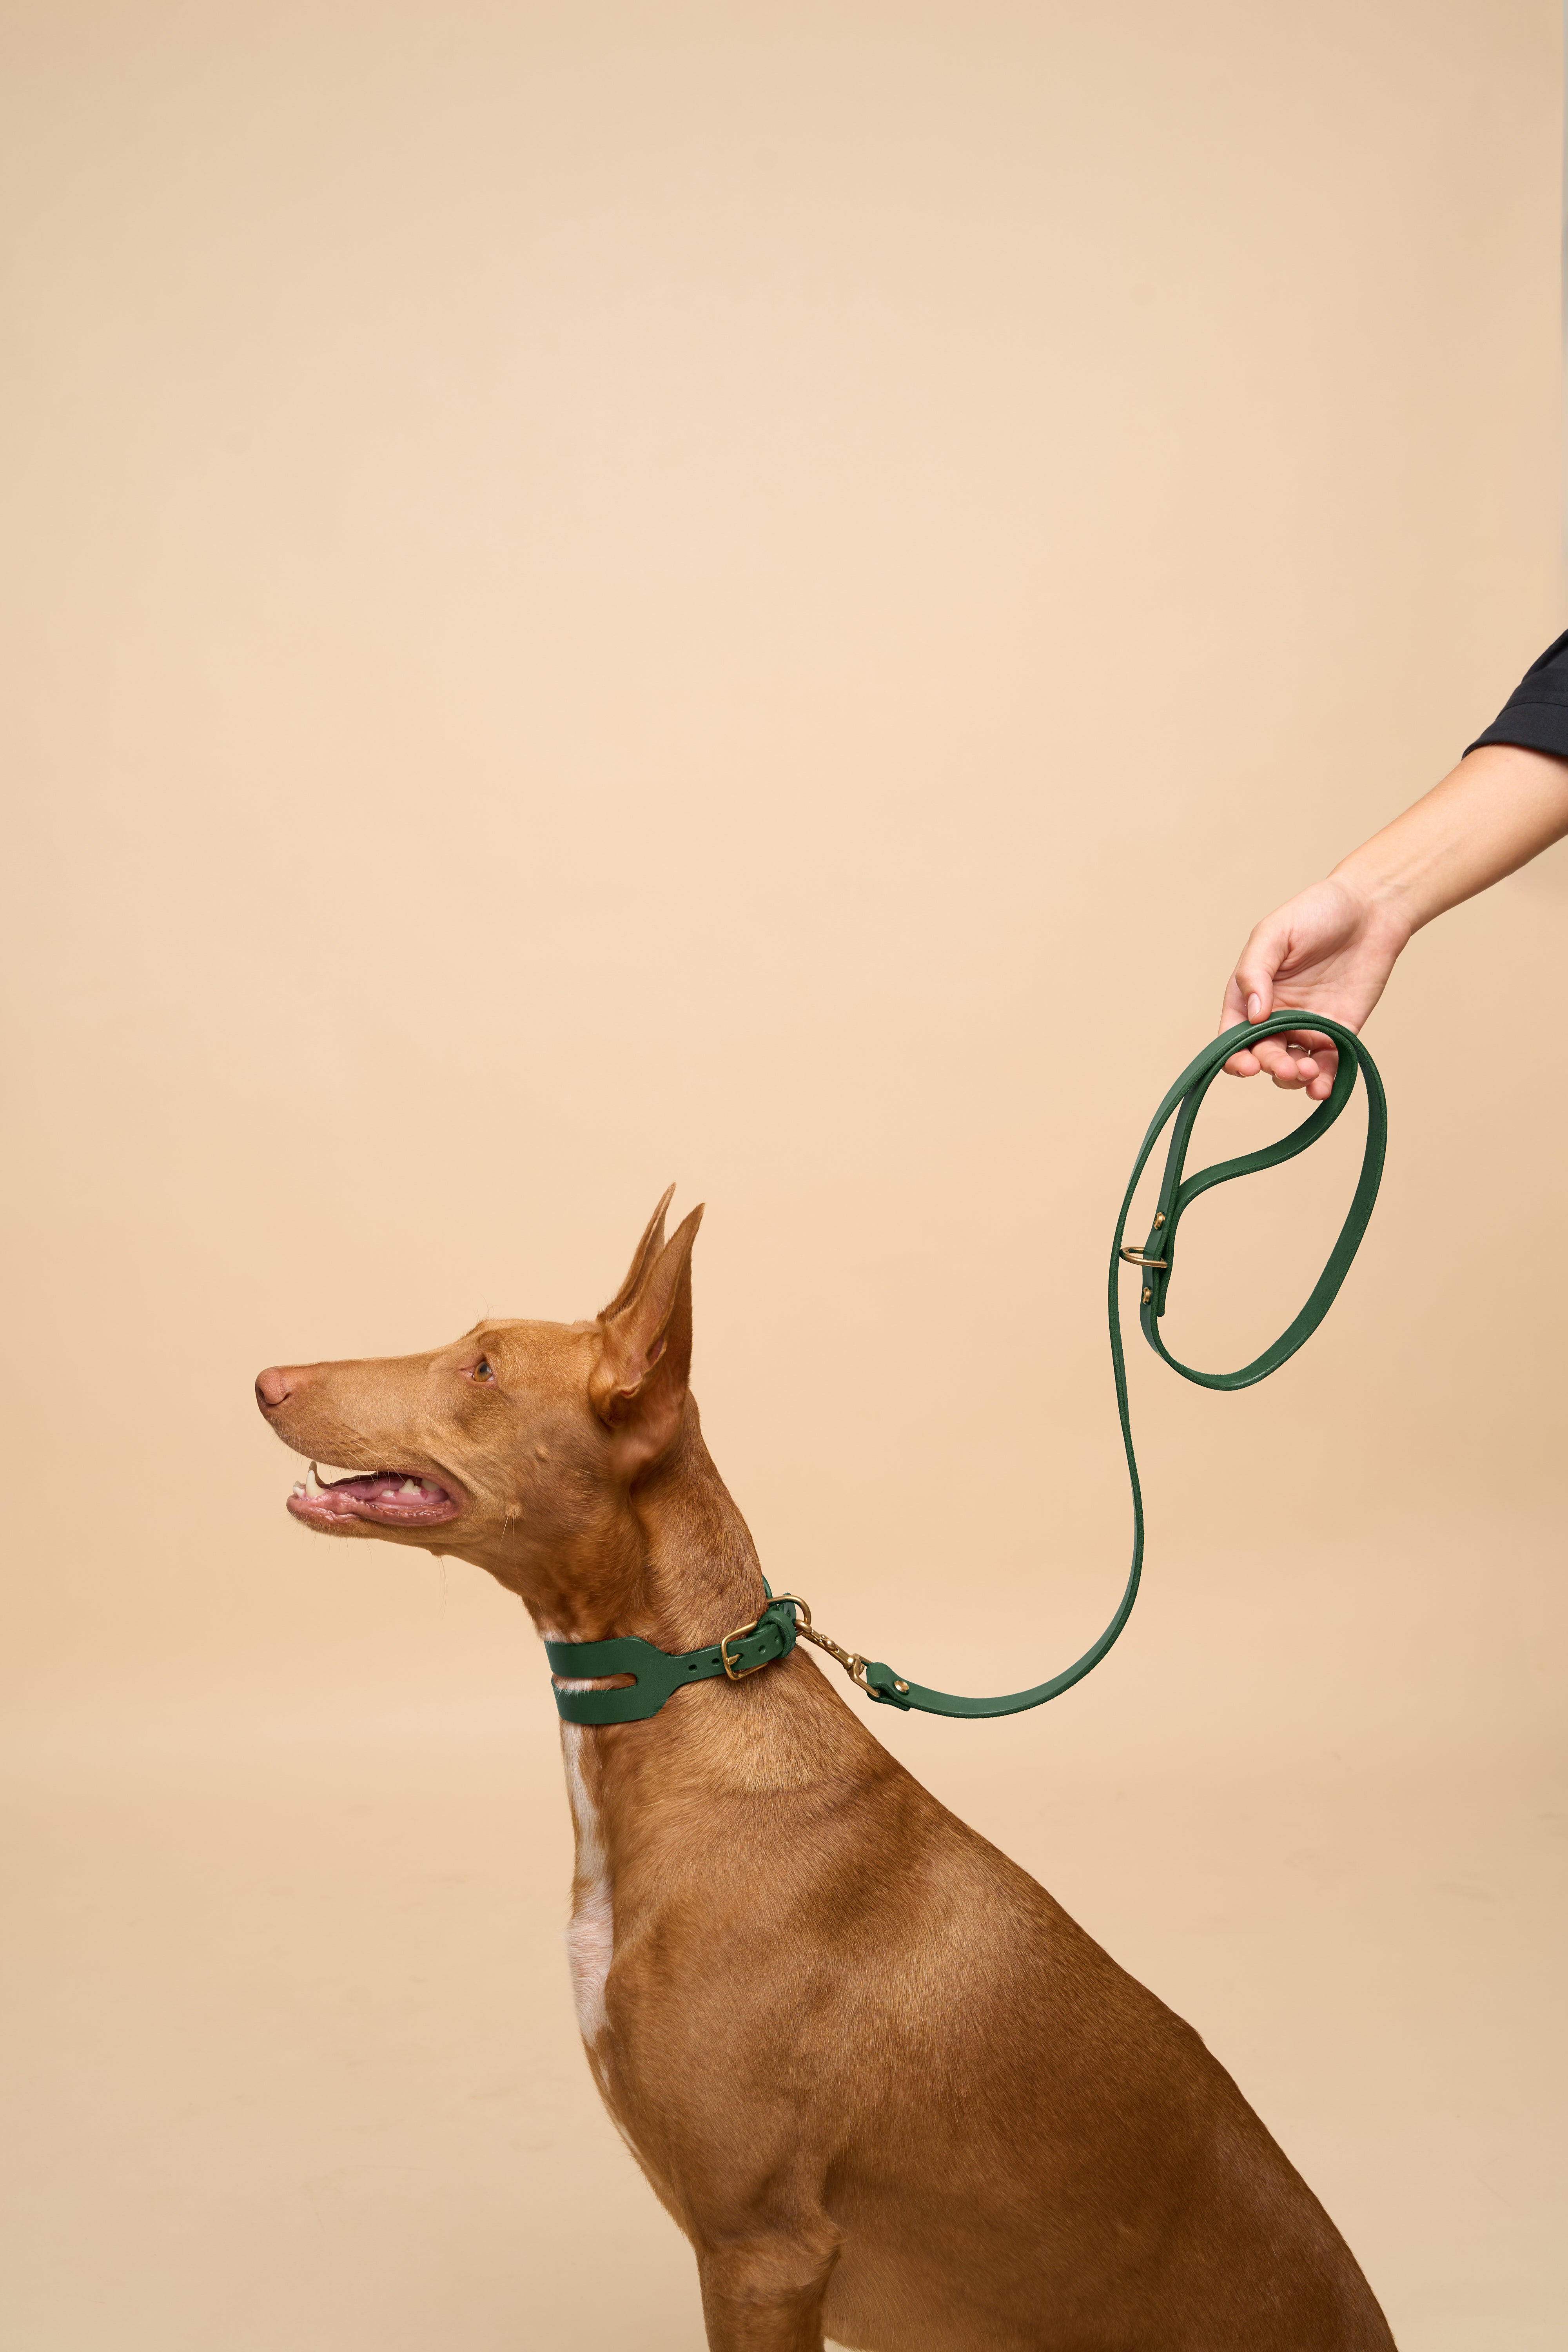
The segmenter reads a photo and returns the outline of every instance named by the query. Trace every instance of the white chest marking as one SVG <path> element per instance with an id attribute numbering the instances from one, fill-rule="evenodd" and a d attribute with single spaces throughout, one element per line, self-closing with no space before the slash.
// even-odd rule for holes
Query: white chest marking
<path id="1" fill-rule="evenodd" d="M 580 2032 L 591 2048 L 605 2024 L 605 1987 L 614 1954 L 613 1885 L 597 1808 L 583 1770 L 584 1726 L 562 1725 L 567 1789 L 576 1832 L 576 1874 L 574 1910 L 565 1938 Z"/>

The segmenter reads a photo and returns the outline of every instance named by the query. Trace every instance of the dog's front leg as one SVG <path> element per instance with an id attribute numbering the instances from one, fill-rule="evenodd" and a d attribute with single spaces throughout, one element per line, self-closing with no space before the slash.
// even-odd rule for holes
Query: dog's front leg
<path id="1" fill-rule="evenodd" d="M 710 2352 L 823 2352 L 823 2301 L 843 2241 L 824 2215 L 806 2223 L 698 2249 L 698 2263 Z"/>

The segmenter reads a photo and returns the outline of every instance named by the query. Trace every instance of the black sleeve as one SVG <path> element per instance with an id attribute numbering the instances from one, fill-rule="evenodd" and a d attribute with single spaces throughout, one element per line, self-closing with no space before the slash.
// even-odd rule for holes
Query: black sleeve
<path id="1" fill-rule="evenodd" d="M 1495 721 L 1467 748 L 1468 751 L 1487 744 L 1510 744 L 1568 758 L 1568 632 L 1564 632 L 1533 664 Z"/>

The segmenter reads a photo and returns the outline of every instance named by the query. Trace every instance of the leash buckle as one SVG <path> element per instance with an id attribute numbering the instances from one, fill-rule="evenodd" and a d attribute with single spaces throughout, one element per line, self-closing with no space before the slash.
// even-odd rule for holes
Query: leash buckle
<path id="1" fill-rule="evenodd" d="M 731 1682 L 737 1682 L 773 1661 L 764 1657 L 749 1665 L 731 1660 L 730 1645 L 747 1637 L 758 1630 L 763 1621 L 760 1616 L 722 1637 L 719 1648 L 724 1673 Z"/>

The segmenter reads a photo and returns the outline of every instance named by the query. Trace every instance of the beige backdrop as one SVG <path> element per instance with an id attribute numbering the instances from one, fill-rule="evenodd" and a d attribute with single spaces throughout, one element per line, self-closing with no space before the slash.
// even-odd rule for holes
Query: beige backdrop
<path id="1" fill-rule="evenodd" d="M 957 1688 L 1033 1677 L 1075 1654 L 1118 1592 L 1129 1538 L 1102 1327 L 1102 1265 L 1121 1178 L 1155 1098 L 1206 1034 L 1247 925 L 1436 778 L 1558 627 L 1558 42 L 1555 0 L 845 5 L 6 0 L 4 104 L 9 1036 L 9 1896 L 2 2333 L 24 2352 L 480 2352 L 696 2344 L 694 2272 L 598 2108 L 575 2042 L 560 1944 L 570 1845 L 547 1679 L 521 1609 L 471 1570 L 310 1540 L 282 1512 L 292 1471 L 249 1402 L 261 1363 L 434 1345 L 489 1310 L 574 1317 L 600 1304 L 664 1182 L 710 1204 L 698 1256 L 698 1386 L 712 1445 L 774 1573 L 841 1636 Z M 1132 1339 L 1152 1538 L 1145 1600 L 1112 1664 L 1046 1713 L 984 1727 L 877 1718 L 877 1730 L 1205 2033 L 1348 2231 L 1408 2352 L 1555 2347 L 1568 2320 L 1552 2122 L 1563 2088 L 1554 1963 L 1564 1672 L 1559 1207 L 1566 857 L 1557 856 L 1418 941 L 1371 1034 L 1393 1097 L 1389 1176 L 1364 1255 L 1325 1331 L 1264 1391 L 1220 1398 L 1173 1381 Z M 1328 1150 L 1194 1219 L 1171 1332 L 1201 1362 L 1239 1361 L 1294 1311 L 1352 1181 L 1359 1110 Z M 1216 1151 L 1297 1116 L 1260 1088 L 1226 1087 L 1207 1120 Z"/>

